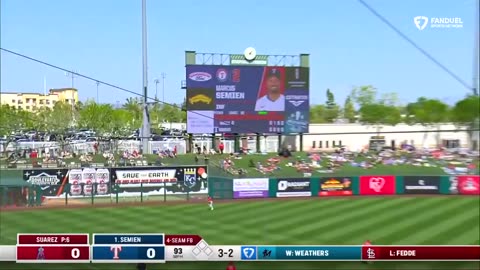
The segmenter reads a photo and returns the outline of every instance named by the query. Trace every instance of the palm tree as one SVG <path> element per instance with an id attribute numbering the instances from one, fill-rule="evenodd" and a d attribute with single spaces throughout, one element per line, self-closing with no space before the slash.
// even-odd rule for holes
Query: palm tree
<path id="1" fill-rule="evenodd" d="M 126 99 L 126 102 L 123 106 L 123 108 L 131 114 L 135 125 L 135 123 L 139 123 L 139 122 L 142 118 L 142 110 L 141 103 L 139 99 L 130 97 Z"/>

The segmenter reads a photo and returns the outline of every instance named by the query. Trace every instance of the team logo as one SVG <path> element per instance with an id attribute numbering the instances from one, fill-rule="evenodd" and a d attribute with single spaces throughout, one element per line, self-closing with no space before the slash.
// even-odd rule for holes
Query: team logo
<path id="1" fill-rule="evenodd" d="M 189 74 L 188 78 L 191 80 L 199 82 L 204 82 L 208 81 L 212 79 L 212 75 L 208 74 L 210 73 L 202 72 L 194 72 L 190 74 Z"/>
<path id="2" fill-rule="evenodd" d="M 382 178 L 370 178 L 369 183 L 369 188 L 375 191 L 376 192 L 381 192 L 385 184 L 385 180 Z"/>
<path id="3" fill-rule="evenodd" d="M 289 102 L 296 107 L 297 107 L 303 104 L 305 101 L 303 100 L 299 101 L 301 100 L 297 101 L 291 100 Z"/>
<path id="4" fill-rule="evenodd" d="M 202 94 L 198 94 L 190 98 L 189 99 L 190 104 L 201 103 L 210 104 L 212 102 L 212 98 L 211 98 L 206 95 Z"/>
<path id="5" fill-rule="evenodd" d="M 196 169 L 194 168 L 184 169 L 184 185 L 189 188 L 191 188 L 195 186 L 196 184 Z"/>
<path id="6" fill-rule="evenodd" d="M 223 82 L 227 81 L 228 77 L 228 73 L 227 70 L 222 68 L 223 69 L 218 69 L 216 73 L 216 77 L 218 81 Z"/>
<path id="7" fill-rule="evenodd" d="M 242 246 L 241 249 L 241 259 L 244 260 L 255 260 L 256 258 L 256 247 L 250 246 Z"/>
<path id="8" fill-rule="evenodd" d="M 55 185 L 59 183 L 60 181 L 57 176 L 53 176 L 48 174 L 44 172 L 43 172 L 38 175 L 34 176 L 30 176 L 30 174 L 28 173 L 24 174 L 28 177 L 29 176 L 28 180 L 26 181 L 34 185 Z"/>
<path id="9" fill-rule="evenodd" d="M 118 245 L 115 245 L 110 247 L 110 251 L 112 252 L 112 259 L 116 260 L 120 259 L 119 253 L 120 254 L 122 250 L 122 247 Z"/>
<path id="10" fill-rule="evenodd" d="M 427 25 L 429 20 L 428 17 L 422 16 L 416 16 L 418 17 L 414 17 L 414 23 L 416 27 L 420 30 L 424 30 L 425 29 Z"/>
<path id="11" fill-rule="evenodd" d="M 44 249 L 43 247 L 39 247 L 37 250 L 37 260 L 45 260 L 45 254 Z"/>
<path id="12" fill-rule="evenodd" d="M 240 69 L 233 69 L 232 74 L 232 81 L 236 83 L 240 82 Z"/>

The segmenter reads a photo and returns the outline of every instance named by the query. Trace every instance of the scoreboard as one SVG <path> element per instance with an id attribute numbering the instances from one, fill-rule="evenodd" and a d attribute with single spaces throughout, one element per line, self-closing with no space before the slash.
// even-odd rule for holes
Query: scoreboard
<path id="1" fill-rule="evenodd" d="M 364 246 L 360 245 L 350 246 L 300 246 L 296 245 L 280 246 L 234 245 L 209 245 L 205 239 L 198 235 L 167 235 L 159 233 L 137 234 L 117 233 L 103 234 L 93 234 L 90 242 L 90 234 L 17 234 L 17 246 L 0 246 L 0 261 L 15 261 L 19 263 L 157 263 L 189 261 L 480 261 L 480 245 L 444 246 Z"/>

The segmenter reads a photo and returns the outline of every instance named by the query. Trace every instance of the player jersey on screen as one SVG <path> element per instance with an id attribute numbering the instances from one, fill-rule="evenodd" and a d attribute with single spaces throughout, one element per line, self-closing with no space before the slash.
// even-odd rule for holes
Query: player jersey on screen
<path id="1" fill-rule="evenodd" d="M 255 111 L 284 111 L 285 109 L 285 97 L 284 95 L 280 95 L 280 96 L 277 100 L 273 101 L 268 98 L 268 95 L 266 95 L 257 100 L 255 108 Z"/>

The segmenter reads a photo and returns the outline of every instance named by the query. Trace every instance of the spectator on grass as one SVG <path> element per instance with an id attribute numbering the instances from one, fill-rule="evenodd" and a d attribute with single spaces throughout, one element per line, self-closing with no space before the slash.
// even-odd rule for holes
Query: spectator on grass
<path id="1" fill-rule="evenodd" d="M 218 147 L 219 147 L 219 151 L 221 155 L 222 154 L 224 153 L 224 146 L 225 148 L 223 141 L 221 141 Z"/>

